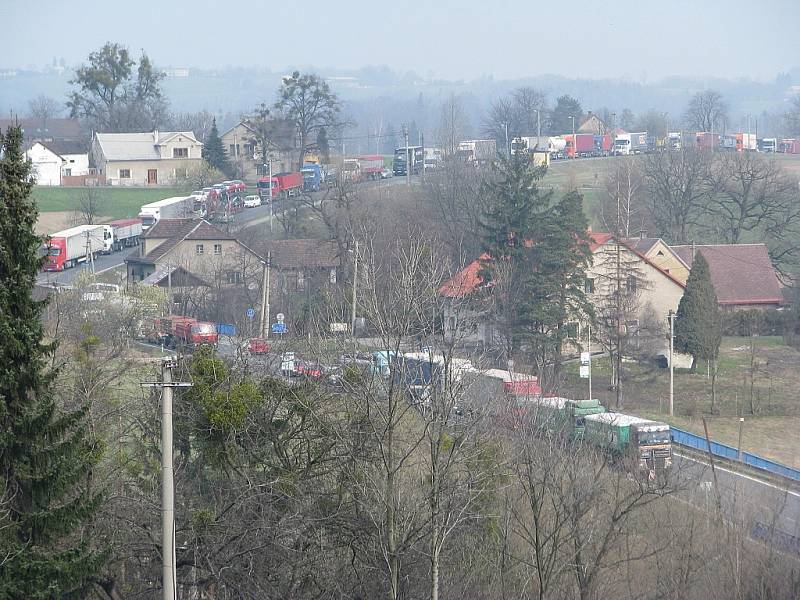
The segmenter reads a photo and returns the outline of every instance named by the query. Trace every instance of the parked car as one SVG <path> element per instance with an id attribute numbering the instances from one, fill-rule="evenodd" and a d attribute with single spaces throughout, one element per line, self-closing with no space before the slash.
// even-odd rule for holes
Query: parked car
<path id="1" fill-rule="evenodd" d="M 380 178 L 383 179 L 387 179 L 393 177 L 393 172 L 389 169 L 385 168 L 381 170 L 380 174 Z"/>
<path id="2" fill-rule="evenodd" d="M 270 347 L 266 339 L 260 338 L 251 338 L 248 342 L 248 353 L 255 355 L 259 355 L 268 354 Z"/>
<path id="3" fill-rule="evenodd" d="M 262 202 L 260 196 L 256 195 L 247 195 L 244 200 L 244 208 L 252 208 L 261 206 Z"/>

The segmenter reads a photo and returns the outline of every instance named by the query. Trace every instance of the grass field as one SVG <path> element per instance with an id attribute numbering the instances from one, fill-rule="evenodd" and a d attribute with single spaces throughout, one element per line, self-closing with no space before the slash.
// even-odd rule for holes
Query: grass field
<path id="1" fill-rule="evenodd" d="M 784 345 L 781 337 L 756 337 L 753 406 L 755 414 L 750 413 L 750 350 L 748 338 L 724 337 L 720 355 L 715 414 L 710 414 L 710 382 L 703 364 L 696 374 L 676 371 L 674 390 L 675 418 L 668 418 L 669 372 L 651 365 L 627 362 L 623 368 L 623 406 L 621 411 L 664 421 L 697 434 L 703 434 L 702 417 L 706 418 L 712 439 L 736 446 L 738 439 L 739 416 L 744 416 L 743 449 L 800 468 L 800 437 L 797 433 L 800 422 L 800 373 L 796 367 L 800 362 L 800 351 Z M 593 394 L 609 407 L 614 407 L 615 393 L 609 389 L 610 371 L 608 358 L 592 360 Z M 587 393 L 587 382 L 578 377 L 578 365 L 569 364 L 563 392 L 584 398 Z"/>
<path id="2" fill-rule="evenodd" d="M 144 204 L 180 194 L 179 190 L 168 188 L 121 188 L 113 187 L 91 188 L 75 188 L 38 186 L 34 188 L 33 195 L 41 213 L 56 212 L 73 212 L 79 210 L 82 195 L 89 189 L 94 193 L 98 194 L 99 201 L 98 214 L 114 219 L 134 217 L 139 213 L 140 207 Z"/>

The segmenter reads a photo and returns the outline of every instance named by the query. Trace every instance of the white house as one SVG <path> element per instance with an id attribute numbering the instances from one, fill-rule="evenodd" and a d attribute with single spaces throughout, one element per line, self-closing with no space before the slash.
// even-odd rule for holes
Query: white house
<path id="1" fill-rule="evenodd" d="M 57 141 L 49 142 L 34 142 L 25 154 L 26 159 L 31 161 L 36 176 L 37 184 L 47 186 L 61 186 L 63 177 L 88 175 L 89 163 L 88 155 L 83 144 L 79 142 Z"/>
<path id="2" fill-rule="evenodd" d="M 98 175 L 104 176 L 108 184 L 137 186 L 154 185 L 174 185 L 176 181 L 186 177 L 189 171 L 202 163 L 202 143 L 197 140 L 192 132 L 164 132 L 154 131 L 145 133 L 95 133 L 91 149 L 91 163 L 97 170 Z"/>

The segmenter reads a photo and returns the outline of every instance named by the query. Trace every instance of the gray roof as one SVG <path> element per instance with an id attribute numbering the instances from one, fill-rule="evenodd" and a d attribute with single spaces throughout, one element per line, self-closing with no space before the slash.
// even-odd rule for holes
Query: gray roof
<path id="1" fill-rule="evenodd" d="M 95 136 L 98 143 L 106 160 L 110 161 L 133 160 L 158 160 L 162 158 L 159 153 L 157 147 L 164 144 L 171 139 L 178 136 L 185 138 L 191 143 L 202 145 L 191 131 L 181 132 L 163 132 L 156 131 L 143 133 L 96 133 Z"/>

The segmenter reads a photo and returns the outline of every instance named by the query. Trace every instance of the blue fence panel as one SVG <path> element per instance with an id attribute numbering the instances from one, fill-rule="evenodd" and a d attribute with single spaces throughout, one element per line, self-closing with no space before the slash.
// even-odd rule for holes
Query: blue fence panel
<path id="1" fill-rule="evenodd" d="M 690 447 L 706 452 L 708 451 L 708 443 L 704 437 L 681 430 L 677 428 L 671 427 L 670 429 L 672 437 L 674 443 Z M 710 442 L 711 451 L 714 455 L 736 460 L 738 459 L 738 453 L 737 449 L 730 446 L 713 441 Z"/>
<path id="2" fill-rule="evenodd" d="M 747 465 L 798 481 L 800 481 L 800 470 L 781 464 L 747 452 L 742 452 L 742 461 Z M 673 442 L 677 444 L 697 449 L 704 452 L 708 452 L 708 443 L 704 437 L 677 428 L 671 427 L 671 434 Z M 718 442 L 710 441 L 711 451 L 714 455 L 738 461 L 738 452 L 736 448 Z"/>
<path id="3" fill-rule="evenodd" d="M 743 462 L 751 466 L 762 469 L 800 482 L 800 470 L 781 464 L 747 452 L 743 452 Z"/>
<path id="4" fill-rule="evenodd" d="M 235 325 L 231 324 L 217 323 L 217 330 L 218 334 L 222 335 L 235 336 L 236 332 Z"/>

